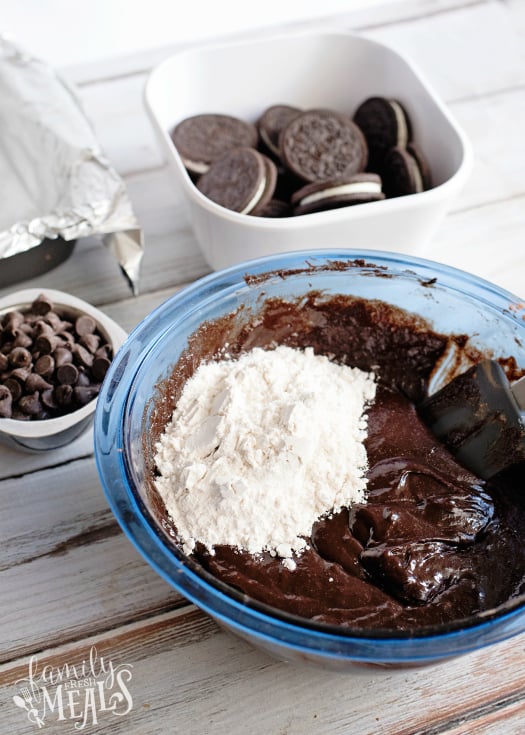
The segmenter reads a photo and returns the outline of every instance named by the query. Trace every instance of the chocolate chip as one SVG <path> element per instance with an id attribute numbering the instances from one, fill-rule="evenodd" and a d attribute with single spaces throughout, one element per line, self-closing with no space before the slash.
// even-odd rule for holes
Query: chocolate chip
<path id="1" fill-rule="evenodd" d="M 57 403 L 55 399 L 53 387 L 42 391 L 40 395 L 41 401 L 43 406 L 48 409 L 55 410 L 57 407 Z"/>
<path id="2" fill-rule="evenodd" d="M 42 376 L 35 372 L 29 374 L 25 382 L 25 389 L 30 392 L 46 390 L 45 389 L 53 388 L 52 384 L 48 383 Z"/>
<path id="3" fill-rule="evenodd" d="M 63 407 L 67 407 L 72 405 L 73 399 L 73 387 L 67 384 L 63 384 L 56 387 L 54 392 L 54 396 L 59 406 Z"/>
<path id="4" fill-rule="evenodd" d="M 26 367 L 30 365 L 32 361 L 32 357 L 30 352 L 24 347 L 17 346 L 13 348 L 9 355 L 9 363 L 15 368 L 22 367 Z"/>
<path id="5" fill-rule="evenodd" d="M 15 329 L 21 325 L 24 321 L 24 316 L 21 312 L 17 311 L 10 311 L 5 314 L 3 320 L 2 325 L 5 331 L 11 331 Z"/>
<path id="6" fill-rule="evenodd" d="M 53 356 L 57 368 L 64 364 L 68 364 L 73 362 L 73 356 L 72 351 L 65 347 L 59 347 L 54 351 Z"/>
<path id="7" fill-rule="evenodd" d="M 14 378 L 22 384 L 24 384 L 27 378 L 31 371 L 28 367 L 17 367 L 10 372 L 9 377 Z"/>
<path id="8" fill-rule="evenodd" d="M 39 294 L 27 311 L 13 310 L 0 317 L 0 417 L 8 414 L 12 418 L 20 420 L 41 420 L 66 414 L 93 400 L 98 394 L 101 383 L 113 356 L 111 345 L 99 329 L 95 319 L 86 313 L 69 320 L 67 310 L 62 313 L 56 310 L 51 300 L 44 294 Z"/>
<path id="9" fill-rule="evenodd" d="M 112 358 L 111 357 L 111 350 L 110 346 L 106 343 L 105 343 L 98 348 L 95 353 L 95 357 L 100 357 L 108 359 Z"/>
<path id="10" fill-rule="evenodd" d="M 55 334 L 41 334 L 35 341 L 35 348 L 39 353 L 44 354 L 49 354 L 53 352 L 60 347 L 64 345 L 64 340 L 63 340 Z"/>
<path id="11" fill-rule="evenodd" d="M 96 329 L 96 322 L 88 315 L 81 315 L 76 319 L 75 324 L 75 330 L 78 336 L 82 337 L 89 334 L 93 334 Z"/>
<path id="12" fill-rule="evenodd" d="M 71 333 L 67 331 L 61 331 L 57 332 L 57 336 L 62 342 L 61 346 L 67 349 L 72 350 L 75 344 L 76 344 L 76 340 L 75 336 Z"/>
<path id="13" fill-rule="evenodd" d="M 58 314 L 52 311 L 45 315 L 45 322 L 51 327 L 54 332 L 58 332 L 66 328 L 66 324 Z"/>
<path id="14" fill-rule="evenodd" d="M 12 401 L 13 403 L 12 395 L 9 389 L 4 385 L 0 385 L 0 418 L 10 418 L 12 415 Z"/>
<path id="15" fill-rule="evenodd" d="M 72 350 L 75 360 L 77 364 L 87 368 L 92 366 L 93 362 L 93 356 L 86 348 L 79 344 L 75 344 Z"/>
<path id="16" fill-rule="evenodd" d="M 110 360 L 105 357 L 97 357 L 94 361 L 92 367 L 92 371 L 93 377 L 97 380 L 102 381 L 104 378 L 110 365 Z"/>
<path id="17" fill-rule="evenodd" d="M 88 372 L 88 371 L 84 369 L 79 370 L 78 378 L 76 384 L 78 386 L 89 386 L 93 384 L 92 378 Z"/>
<path id="18" fill-rule="evenodd" d="M 18 330 L 14 340 L 14 346 L 20 347 L 27 348 L 32 346 L 33 342 L 31 336 L 22 330 Z"/>
<path id="19" fill-rule="evenodd" d="M 80 340 L 80 344 L 86 348 L 93 355 L 97 350 L 99 346 L 101 338 L 95 334 L 84 334 Z"/>
<path id="20" fill-rule="evenodd" d="M 22 412 L 26 414 L 31 416 L 35 416 L 39 414 L 42 410 L 42 406 L 38 392 L 35 391 L 34 393 L 25 395 L 21 397 L 18 401 L 18 406 Z"/>
<path id="21" fill-rule="evenodd" d="M 53 308 L 53 302 L 49 299 L 43 294 L 40 294 L 33 302 L 31 306 L 31 310 L 33 314 L 38 315 L 47 315 Z"/>
<path id="22" fill-rule="evenodd" d="M 49 377 L 52 376 L 55 370 L 55 361 L 54 357 L 48 354 L 46 354 L 41 356 L 35 361 L 34 366 L 34 370 L 36 373 L 45 377 Z"/>
<path id="23" fill-rule="evenodd" d="M 33 331 L 34 335 L 38 336 L 45 335 L 51 336 L 55 334 L 56 330 L 54 330 L 52 326 L 46 321 L 42 320 L 38 320 L 33 327 Z"/>
<path id="24" fill-rule="evenodd" d="M 74 391 L 74 396 L 76 400 L 79 404 L 84 405 L 88 403 L 97 396 L 100 390 L 100 385 L 92 385 L 90 386 L 75 386 Z"/>
<path id="25" fill-rule="evenodd" d="M 71 363 L 66 363 L 59 366 L 56 371 L 56 375 L 59 383 L 62 385 L 74 385 L 77 381 L 79 372 L 77 367 Z"/>
<path id="26" fill-rule="evenodd" d="M 22 395 L 23 392 L 21 383 L 15 379 L 10 377 L 4 381 L 3 386 L 8 389 L 12 397 L 13 402 L 18 400 Z"/>
<path id="27" fill-rule="evenodd" d="M 21 331 L 25 333 L 30 335 L 32 337 L 34 334 L 34 326 L 32 323 L 28 322 L 24 322 L 17 328 Z"/>

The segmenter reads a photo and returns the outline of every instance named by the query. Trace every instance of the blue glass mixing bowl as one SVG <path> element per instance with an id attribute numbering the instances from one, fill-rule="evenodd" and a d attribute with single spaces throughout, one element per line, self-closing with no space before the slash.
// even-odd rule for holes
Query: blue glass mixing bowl
<path id="1" fill-rule="evenodd" d="M 514 356 L 519 367 L 525 367 L 525 306 L 519 299 L 492 284 L 458 270 L 415 257 L 371 251 L 348 250 L 295 252 L 247 262 L 203 278 L 165 301 L 133 331 L 114 359 L 100 394 L 95 417 L 95 452 L 99 475 L 111 508 L 127 536 L 149 564 L 170 584 L 226 628 L 286 661 L 315 663 L 331 669 L 350 670 L 360 663 L 382 666 L 423 664 L 447 658 L 489 645 L 525 631 L 525 597 L 454 624 L 405 634 L 355 630 L 320 624 L 285 614 L 250 600 L 216 580 L 175 547 L 170 529 L 162 519 L 162 510 L 149 491 L 146 478 L 151 466 L 149 430 L 155 400 L 159 401 L 159 383 L 168 377 L 199 324 L 233 313 L 242 305 L 238 320 L 255 316 L 265 298 L 295 299 L 312 290 L 380 299 L 425 317 L 438 332 L 468 333 L 473 345 L 494 356 Z"/>

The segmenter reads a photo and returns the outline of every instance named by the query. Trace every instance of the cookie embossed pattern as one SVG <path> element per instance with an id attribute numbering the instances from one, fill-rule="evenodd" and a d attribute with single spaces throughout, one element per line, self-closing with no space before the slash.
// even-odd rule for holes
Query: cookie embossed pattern
<path id="1" fill-rule="evenodd" d="M 364 248 L 414 253 L 428 241 L 470 173 L 472 162 L 471 146 L 447 108 L 413 64 L 393 49 L 364 37 L 340 31 L 322 31 L 281 35 L 256 41 L 206 46 L 180 51 L 159 64 L 149 75 L 145 89 L 145 103 L 159 143 L 170 165 L 175 184 L 184 196 L 193 230 L 208 263 L 216 270 L 243 260 L 293 250 L 324 247 L 347 247 L 354 244 Z M 180 154 L 171 135 L 184 120 L 219 114 L 241 121 L 252 133 L 257 123 L 268 157 L 262 150 L 257 152 L 276 164 L 279 177 L 272 198 L 253 205 L 251 211 L 229 209 L 200 190 L 185 163 L 184 147 Z M 281 194 L 290 185 L 295 192 L 309 183 L 290 171 L 285 177 L 275 151 L 281 152 L 285 128 L 293 130 L 297 113 L 304 123 L 311 110 L 332 111 L 330 126 L 335 125 L 334 113 L 344 115 L 345 125 L 339 130 L 340 142 L 352 139 L 355 153 L 354 169 L 332 172 L 325 193 L 315 192 L 315 202 L 295 200 L 296 216 L 291 216 L 290 207 Z M 393 161 L 388 182 L 402 182 L 406 196 L 385 197 L 377 185 L 376 171 L 368 170 L 366 182 L 352 177 L 363 176 L 366 155 L 359 143 L 361 134 L 346 122 L 371 95 L 396 102 L 383 111 L 389 131 L 396 131 L 403 122 L 402 111 L 407 113 L 406 139 L 396 134 L 391 143 L 403 153 Z M 425 170 L 433 172 L 431 189 L 425 176 L 417 181 L 413 174 L 420 161 L 408 149 L 408 139 L 416 141 L 425 158 Z M 268 188 L 261 175 L 251 187 L 254 196 Z M 213 166 L 224 172 L 223 163 L 217 159 Z M 372 141 L 371 147 L 374 161 L 377 152 Z M 341 197 L 345 197 L 349 206 L 341 206 Z M 259 171 L 265 168 L 259 159 Z"/>

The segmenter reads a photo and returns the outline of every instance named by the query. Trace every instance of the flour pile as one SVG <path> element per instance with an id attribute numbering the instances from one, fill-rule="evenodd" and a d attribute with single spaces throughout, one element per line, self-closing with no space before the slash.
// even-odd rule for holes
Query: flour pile
<path id="1" fill-rule="evenodd" d="M 311 348 L 301 350 L 280 346 L 273 350 L 254 349 L 241 355 L 237 360 L 214 361 L 201 364 L 184 388 L 171 420 L 156 446 L 155 462 L 159 473 L 156 486 L 176 527 L 185 552 L 190 553 L 199 541 L 212 553 L 214 545 L 227 544 L 254 554 L 266 551 L 283 558 L 287 567 L 292 569 L 296 566 L 291 556 L 306 549 L 313 524 L 321 517 L 363 499 L 366 482 L 367 454 L 363 443 L 367 433 L 366 409 L 375 396 L 374 374 L 331 362 L 327 357 L 315 354 Z"/>

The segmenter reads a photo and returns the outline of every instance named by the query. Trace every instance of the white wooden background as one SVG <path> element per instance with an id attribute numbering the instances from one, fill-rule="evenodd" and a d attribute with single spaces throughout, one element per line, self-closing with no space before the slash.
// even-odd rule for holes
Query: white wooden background
<path id="1" fill-rule="evenodd" d="M 101 655 L 133 666 L 133 710 L 124 718 L 101 719 L 88 733 L 227 733 L 231 734 L 358 733 L 362 735 L 521 735 L 525 730 L 525 634 L 478 653 L 424 669 L 381 672 L 365 669 L 352 676 L 286 666 L 220 630 L 208 617 L 187 603 L 146 565 L 123 536 L 107 506 L 97 476 L 89 433 L 68 448 L 43 456 L 31 456 L 0 448 L 0 732 L 15 735 L 36 731 L 12 701 L 16 680 L 27 675 L 29 657 L 36 653 L 42 662 L 54 666 L 83 659 L 94 644 Z M 525 0 L 414 0 L 363 9 L 314 22 L 354 29 L 399 48 L 413 58 L 451 108 L 473 142 L 476 160 L 473 175 L 432 241 L 419 254 L 477 273 L 525 298 Z M 94 240 L 81 241 L 68 261 L 42 278 L 22 285 L 66 289 L 99 306 L 128 330 L 175 290 L 209 271 L 197 246 L 142 107 L 142 89 L 149 69 L 174 49 L 165 47 L 130 56 L 66 68 L 67 75 L 76 85 L 103 147 L 125 180 L 147 238 L 139 297 L 133 298 L 110 255 Z M 46 723 L 43 733 L 74 732 L 72 721 Z M 306 20 L 290 28 L 312 26 Z"/>

